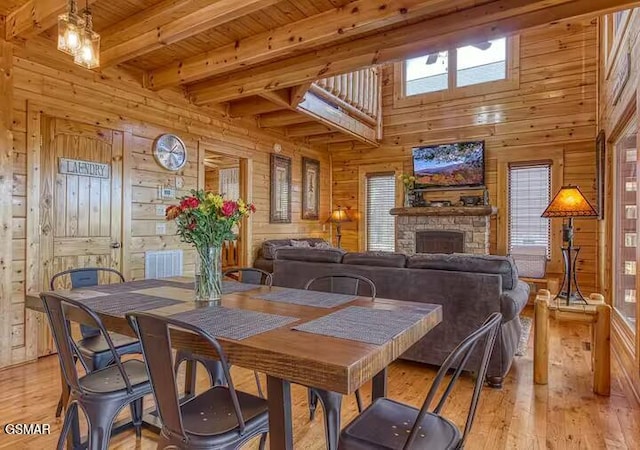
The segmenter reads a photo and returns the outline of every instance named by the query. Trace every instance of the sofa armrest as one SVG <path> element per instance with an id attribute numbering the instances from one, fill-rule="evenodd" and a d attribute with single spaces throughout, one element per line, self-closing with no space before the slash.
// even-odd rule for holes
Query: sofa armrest
<path id="1" fill-rule="evenodd" d="M 526 282 L 519 281 L 514 289 L 506 291 L 503 291 L 500 297 L 501 311 L 503 318 L 503 322 L 507 322 L 517 316 L 522 310 L 527 303 L 529 296 L 530 287 Z"/>

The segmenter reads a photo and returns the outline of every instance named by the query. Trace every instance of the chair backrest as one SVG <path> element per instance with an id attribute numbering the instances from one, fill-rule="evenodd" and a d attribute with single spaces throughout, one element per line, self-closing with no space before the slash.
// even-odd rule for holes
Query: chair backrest
<path id="1" fill-rule="evenodd" d="M 79 321 L 88 322 L 101 334 L 108 346 L 113 356 L 114 363 L 117 367 L 125 383 L 128 392 L 132 393 L 132 386 L 119 358 L 111 338 L 97 314 L 81 302 L 63 297 L 52 293 L 47 293 L 40 296 L 43 302 L 44 307 L 52 332 L 63 374 L 67 383 L 71 388 L 83 393 L 85 392 L 80 385 L 76 362 L 74 355 L 79 356 L 79 351 L 71 335 L 70 326 L 70 321 Z M 89 371 L 82 357 L 78 357 L 86 372 Z M 71 313 L 72 319 L 68 318 Z"/>
<path id="2" fill-rule="evenodd" d="M 441 384 L 450 369 L 457 363 L 455 371 L 452 375 L 445 389 L 432 412 L 439 415 L 454 386 L 458 380 L 466 363 L 474 352 L 478 343 L 484 339 L 484 345 L 482 349 L 482 355 L 477 372 L 477 377 L 474 387 L 469 410 L 462 438 L 458 448 L 463 448 L 466 438 L 472 427 L 476 412 L 481 391 L 483 387 L 489 363 L 496 339 L 502 320 L 502 314 L 495 312 L 490 315 L 481 326 L 461 342 L 448 356 L 440 368 L 429 391 L 403 449 L 408 450 L 421 431 L 419 425 L 435 399 Z"/>
<path id="3" fill-rule="evenodd" d="M 372 280 L 363 276 L 355 274 L 343 273 L 345 274 L 337 274 L 320 276 L 308 280 L 304 288 L 306 290 L 316 290 L 336 293 L 360 295 L 360 285 L 367 286 L 372 300 L 376 299 L 376 286 Z"/>
<path id="4" fill-rule="evenodd" d="M 233 268 L 235 269 L 230 269 L 224 272 L 224 276 L 227 277 L 232 278 L 243 283 L 259 285 L 263 285 L 271 287 L 273 282 L 273 277 L 271 273 L 257 268 Z"/>
<path id="5" fill-rule="evenodd" d="M 240 433 L 244 432 L 245 425 L 237 395 L 230 372 L 228 363 L 223 350 L 216 339 L 208 333 L 201 329 L 188 323 L 170 318 L 142 312 L 133 312 L 125 315 L 138 335 L 142 345 L 143 354 L 154 393 L 156 404 L 165 432 L 182 439 L 186 442 L 188 438 L 184 429 L 174 368 L 172 348 L 180 350 L 179 346 L 172 345 L 170 329 L 190 332 L 199 337 L 203 344 L 214 351 L 221 364 L 238 423 Z"/>
<path id="6" fill-rule="evenodd" d="M 54 291 L 56 288 L 56 282 L 60 279 L 68 275 L 71 282 L 71 288 L 74 289 L 95 286 L 99 284 L 99 277 L 101 273 L 114 274 L 122 283 L 125 282 L 124 276 L 118 271 L 112 268 L 92 267 L 88 267 L 86 268 L 79 268 L 66 270 L 55 274 L 50 281 L 50 290 Z M 97 329 L 84 325 L 80 326 L 81 333 L 84 338 L 95 336 L 99 334 Z"/>

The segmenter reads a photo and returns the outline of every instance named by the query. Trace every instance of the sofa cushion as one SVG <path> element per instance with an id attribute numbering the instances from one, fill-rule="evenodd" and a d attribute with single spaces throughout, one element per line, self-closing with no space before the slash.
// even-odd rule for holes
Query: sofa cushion
<path id="1" fill-rule="evenodd" d="M 276 250 L 276 259 L 292 260 L 299 261 L 314 262 L 337 263 L 341 263 L 343 256 L 346 252 L 344 250 L 336 248 L 328 249 L 314 249 L 310 250 L 306 248 L 281 247 Z"/>
<path id="2" fill-rule="evenodd" d="M 518 282 L 518 276 L 517 269 L 513 260 L 511 257 L 495 255 L 448 254 L 416 254 L 408 258 L 407 264 L 407 268 L 444 270 L 477 273 L 497 274 L 501 276 L 502 284 L 502 288 L 506 290 L 514 289 Z"/>
<path id="3" fill-rule="evenodd" d="M 392 252 L 364 252 L 362 253 L 349 253 L 345 254 L 342 260 L 343 264 L 361 265 L 385 267 L 394 267 L 401 268 L 405 267 L 407 258 L 405 254 Z"/>
<path id="4" fill-rule="evenodd" d="M 275 255 L 276 251 L 279 247 L 290 246 L 292 241 L 289 239 L 282 239 L 280 240 L 268 240 L 262 243 L 262 257 L 266 259 L 271 260 L 275 259 Z"/>

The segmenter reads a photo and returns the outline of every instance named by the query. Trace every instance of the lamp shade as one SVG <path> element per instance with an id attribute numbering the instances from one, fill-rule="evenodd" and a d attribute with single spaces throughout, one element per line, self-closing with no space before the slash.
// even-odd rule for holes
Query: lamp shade
<path id="1" fill-rule="evenodd" d="M 542 214 L 542 217 L 594 217 L 598 214 L 593 207 L 584 196 L 580 189 L 576 186 L 568 185 L 562 187 Z"/>
<path id="2" fill-rule="evenodd" d="M 327 221 L 327 222 L 338 223 L 351 222 L 351 218 L 349 216 L 346 211 L 339 207 L 338 208 L 332 211 L 331 215 Z"/>

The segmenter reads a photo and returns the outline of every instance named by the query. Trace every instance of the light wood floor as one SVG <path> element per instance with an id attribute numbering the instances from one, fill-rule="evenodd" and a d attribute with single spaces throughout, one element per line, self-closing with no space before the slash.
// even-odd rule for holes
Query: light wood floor
<path id="1" fill-rule="evenodd" d="M 485 389 L 467 449 L 521 449 L 538 448 L 561 449 L 640 449 L 640 406 L 622 382 L 618 364 L 613 360 L 612 397 L 598 397 L 591 392 L 590 353 L 584 349 L 589 331 L 586 326 L 551 321 L 551 349 L 550 382 L 548 386 L 534 386 L 532 382 L 532 338 L 527 355 L 517 358 L 502 390 Z M 0 372 L 0 424 L 13 423 L 50 423 L 52 428 L 51 436 L 9 436 L 0 431 L 0 449 L 54 449 L 61 423 L 53 417 L 59 393 L 59 383 L 56 357 L 47 357 L 35 363 Z M 421 403 L 435 371 L 422 365 L 398 361 L 389 370 L 389 396 L 398 400 L 416 405 Z M 293 406 L 295 441 L 296 449 L 312 450 L 324 448 L 324 433 L 320 413 L 314 422 L 308 422 L 305 389 L 293 386 Z M 463 424 L 471 385 L 470 379 L 463 379 L 444 412 L 459 424 Z M 111 449 L 155 449 L 154 435 L 146 430 L 141 440 L 137 442 L 133 433 L 118 435 L 111 440 Z M 239 389 L 255 392 L 252 372 L 234 367 L 232 376 Z M 343 423 L 347 423 L 356 414 L 355 400 L 346 397 L 343 407 Z M 203 376 L 199 383 L 204 387 L 206 382 Z M 257 448 L 256 441 L 248 448 Z"/>

